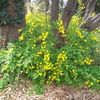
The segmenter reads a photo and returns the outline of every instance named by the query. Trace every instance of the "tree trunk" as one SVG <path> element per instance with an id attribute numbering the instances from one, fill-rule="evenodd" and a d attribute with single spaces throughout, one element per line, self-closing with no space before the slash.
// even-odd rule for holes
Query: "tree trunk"
<path id="1" fill-rule="evenodd" d="M 51 25 L 54 26 L 54 23 L 52 22 L 56 22 L 57 19 L 58 21 L 59 9 L 59 0 L 52 0 L 51 14 Z M 52 38 L 56 38 L 60 41 L 58 36 L 59 36 L 58 30 L 57 30 L 54 28 L 52 28 L 53 34 L 54 32 L 54 37 Z M 57 48 L 60 48 L 58 46 L 60 45 L 56 44 Z M 56 5 L 56 6 L 55 7 L 55 5 Z"/>
<path id="2" fill-rule="evenodd" d="M 93 12 L 94 14 L 95 5 L 97 1 L 98 0 L 89 0 L 89 1 L 86 7 L 85 18 L 86 20 L 89 16 L 90 18 Z"/>
<path id="3" fill-rule="evenodd" d="M 65 30 L 67 29 L 72 17 L 76 12 L 75 6 L 76 7 L 77 0 L 68 0 L 68 1 L 64 10 L 64 12 L 61 19 L 63 22 L 63 23 Z M 58 38 L 60 42 L 60 43 L 57 44 L 57 47 L 60 48 L 65 42 L 64 37 L 62 37 L 62 33 L 58 32 L 57 35 L 58 33 Z"/>
<path id="4" fill-rule="evenodd" d="M 64 10 L 64 12 L 61 19 L 62 19 L 65 29 L 67 28 L 71 20 L 72 16 L 76 13 L 76 9 L 75 9 L 77 1 L 78 0 L 68 0 L 67 4 Z"/>
<path id="5" fill-rule="evenodd" d="M 18 29 L 23 28 L 25 25 L 25 13 L 23 16 L 23 22 L 18 24 L 17 25 L 16 27 L 11 24 L 7 24 L 3 25 L 0 26 L 0 48 L 5 47 L 6 47 L 8 42 L 11 40 L 18 38 L 20 35 L 20 33 L 18 33 Z M 13 18 L 18 15 L 15 13 L 14 7 L 16 6 L 16 2 L 15 4 L 14 0 L 8 0 L 8 4 L 10 5 L 7 5 L 7 12 L 9 12 L 9 16 L 10 14 L 11 18 Z M 24 4 L 23 6 L 23 11 L 21 12 L 25 12 L 24 8 Z"/>
<path id="6" fill-rule="evenodd" d="M 84 28 L 85 29 L 89 32 L 93 31 L 95 29 L 99 26 L 100 26 L 100 13 L 96 14 L 93 18 L 92 15 L 93 12 L 94 14 L 94 11 L 97 0 L 89 0 L 88 5 L 87 3 L 86 9 L 85 16 L 83 24 L 80 25 L 80 28 Z"/>
<path id="7" fill-rule="evenodd" d="M 59 0 L 52 0 L 51 15 L 51 21 L 55 21 L 58 20 L 59 10 Z"/>
<path id="8" fill-rule="evenodd" d="M 87 30 L 87 32 L 90 32 L 97 28 L 99 25 L 100 27 L 100 13 L 99 13 L 93 17 L 89 17 L 83 22 L 87 22 L 83 24 L 79 27 L 82 28 L 83 28 Z"/>
<path id="9" fill-rule="evenodd" d="M 64 10 L 64 12 L 61 19 L 63 22 L 63 23 L 65 30 L 68 26 L 72 17 L 76 12 L 75 6 L 76 7 L 77 0 L 68 0 L 67 4 Z M 59 0 L 52 0 L 52 4 L 51 15 L 51 21 L 56 21 L 58 19 L 59 7 Z M 56 30 L 52 31 L 55 33 L 55 37 L 59 40 L 59 43 L 57 43 L 57 48 L 60 48 L 64 43 L 64 37 L 62 37 L 62 33 L 61 33 Z"/>

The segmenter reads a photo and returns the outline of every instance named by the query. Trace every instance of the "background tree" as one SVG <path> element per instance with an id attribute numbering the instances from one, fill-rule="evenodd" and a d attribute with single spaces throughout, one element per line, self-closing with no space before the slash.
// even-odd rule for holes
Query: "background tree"
<path id="1" fill-rule="evenodd" d="M 64 27 L 66 30 L 68 26 L 72 17 L 76 12 L 75 6 L 76 7 L 77 0 L 69 0 L 66 4 L 64 11 L 62 15 L 61 19 L 63 22 Z M 55 21 L 58 20 L 59 10 L 59 0 L 52 0 L 51 14 L 51 21 Z M 54 31 L 55 35 L 53 36 L 57 37 L 60 43 L 57 44 L 57 47 L 60 48 L 61 46 L 62 44 L 63 46 L 64 41 L 64 37 L 62 37 L 62 33 L 61 33 L 56 30 Z M 61 3 L 63 2 L 62 0 Z"/>
<path id="2" fill-rule="evenodd" d="M 100 2 L 96 2 L 99 0 L 83 0 L 80 2 L 84 4 L 81 4 L 85 6 L 84 15 L 84 22 L 86 22 L 82 24 L 81 23 L 80 28 L 84 28 L 85 29 L 89 32 L 90 32 L 97 28 L 100 24 L 100 11 L 99 13 L 95 12 L 97 13 L 95 16 L 92 16 L 92 15 L 95 11 L 95 6 L 99 5 Z M 72 17 L 76 12 L 76 8 L 77 0 L 68 0 L 68 1 L 64 9 L 64 11 L 62 15 L 61 19 L 63 22 L 63 23 L 65 30 L 67 29 Z M 61 0 L 52 0 L 51 16 L 51 21 L 56 21 L 58 18 L 59 9 L 58 6 L 59 8 L 59 3 L 57 3 Z M 60 33 L 56 31 L 55 33 L 58 35 L 58 40 L 60 41 L 64 41 L 64 38 L 62 38 Z M 61 3 L 63 2 L 62 0 Z"/>
<path id="3" fill-rule="evenodd" d="M 1 0 L 0 3 L 0 26 L 1 24 L 0 29 L 0 46 L 3 47 L 7 46 L 7 43 L 11 40 L 18 37 L 19 35 L 17 31 L 20 27 L 21 28 L 25 26 L 25 21 L 24 17 L 25 17 L 23 13 L 25 12 L 24 7 L 23 1 L 25 0 L 20 1 L 18 0 L 19 1 L 9 0 L 11 1 L 7 0 Z M 99 0 L 82 0 L 82 2 L 86 8 L 85 7 L 84 20 L 85 23 L 81 25 L 80 24 L 80 28 L 84 28 L 85 29 L 89 32 L 90 32 L 96 28 L 100 25 L 100 16 L 99 18 L 100 14 L 99 9 L 100 8 L 96 9 L 96 14 L 93 18 L 92 14 L 95 12 L 95 7 L 99 7 L 100 3 Z M 63 13 L 61 19 L 63 22 L 63 23 L 65 30 L 66 30 L 70 22 L 72 17 L 76 12 L 76 8 L 77 0 L 67 0 L 66 6 L 65 7 L 63 11 L 62 9 Z M 52 0 L 51 2 L 52 2 L 51 13 L 51 21 L 55 21 L 59 18 L 58 14 L 59 16 L 60 9 L 59 11 L 60 7 L 62 7 L 61 10 L 63 7 L 61 6 L 65 5 L 64 1 L 62 0 Z M 40 0 L 37 2 L 41 4 L 44 3 L 45 3 L 46 7 L 45 12 L 46 10 L 46 14 L 47 14 L 47 10 L 48 10 L 51 3 L 50 3 L 50 0 Z M 58 32 L 59 33 L 54 32 L 56 33 L 54 34 L 58 34 L 58 39 L 59 41 L 63 41 L 64 39 L 62 38 L 60 33 Z M 28 1 L 32 3 L 37 1 L 35 1 L 31 2 L 30 0 Z M 60 3 L 60 6 L 59 5 Z"/>
<path id="4" fill-rule="evenodd" d="M 0 48 L 2 47 L 6 47 L 8 42 L 11 40 L 12 40 L 19 37 L 20 33 L 19 35 L 18 30 L 19 29 L 25 26 L 25 15 L 24 4 L 24 0 L 15 0 L 17 1 L 13 0 L 0 0 Z"/>
<path id="5" fill-rule="evenodd" d="M 85 29 L 89 32 L 90 32 L 97 28 L 100 24 L 100 12 L 98 13 L 94 16 L 91 15 L 94 13 L 95 13 L 95 7 L 98 0 L 89 0 L 86 6 L 86 9 L 84 19 L 84 24 L 80 25 L 80 28 L 84 28 Z"/>

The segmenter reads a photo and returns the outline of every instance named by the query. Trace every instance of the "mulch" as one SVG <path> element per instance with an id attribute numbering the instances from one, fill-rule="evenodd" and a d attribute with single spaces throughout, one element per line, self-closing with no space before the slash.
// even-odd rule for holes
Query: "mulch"
<path id="1" fill-rule="evenodd" d="M 32 86 L 33 88 L 33 83 L 32 85 L 31 80 L 26 80 L 23 78 L 21 78 L 21 82 L 14 82 L 14 84 L 13 85 L 9 84 L 7 86 L 5 90 L 1 91 L 0 92 L 0 100 L 100 100 L 100 94 L 99 94 L 96 92 L 85 87 L 77 88 L 72 88 L 68 85 L 63 85 L 59 87 L 58 87 L 53 83 L 50 85 L 46 86 L 45 85 L 46 89 L 43 94 L 39 95 L 36 94 L 34 90 L 33 92 Z"/>

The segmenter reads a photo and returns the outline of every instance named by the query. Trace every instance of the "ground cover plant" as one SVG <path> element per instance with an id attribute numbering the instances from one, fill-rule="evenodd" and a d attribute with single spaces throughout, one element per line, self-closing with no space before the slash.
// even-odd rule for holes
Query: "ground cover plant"
<path id="1" fill-rule="evenodd" d="M 8 47 L 4 49 L 1 49 L 0 54 L 0 71 L 3 75 L 3 77 L 0 81 L 0 89 L 4 88 L 10 82 L 17 81 L 20 75 L 24 74 L 26 78 L 32 79 L 32 82 L 36 85 L 36 89 L 37 93 L 42 93 L 44 89 L 43 87 L 45 83 L 46 84 L 48 85 L 54 82 L 59 86 L 62 84 L 68 84 L 73 87 L 86 85 L 89 88 L 96 89 L 100 89 L 100 53 L 99 46 L 100 41 L 98 35 L 100 31 L 98 28 L 94 31 L 90 33 L 83 29 L 78 29 L 80 22 L 81 24 L 81 19 L 76 16 L 73 16 L 73 18 L 66 32 L 65 33 L 64 28 L 61 20 L 57 20 L 54 27 L 50 26 L 49 20 L 47 23 L 46 18 L 44 13 L 32 14 L 31 13 L 26 16 L 26 27 L 18 30 L 21 34 L 21 35 L 18 39 L 13 41 L 9 43 Z M 62 37 L 66 37 L 65 38 L 66 43 L 59 49 L 56 48 L 56 43 L 58 43 L 58 40 L 53 38 L 53 35 L 52 28 L 56 28 L 57 29 L 62 33 Z"/>

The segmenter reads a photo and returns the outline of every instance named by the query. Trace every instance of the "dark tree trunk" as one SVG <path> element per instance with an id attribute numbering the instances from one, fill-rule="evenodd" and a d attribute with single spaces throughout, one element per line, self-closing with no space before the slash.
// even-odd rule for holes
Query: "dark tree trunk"
<path id="1" fill-rule="evenodd" d="M 76 13 L 76 9 L 75 9 L 77 1 L 78 0 L 68 0 L 67 4 L 64 10 L 64 12 L 61 19 L 63 22 L 63 23 L 65 30 L 68 26 L 71 20 L 72 16 Z M 59 0 L 52 0 L 52 4 L 51 15 L 51 21 L 56 21 L 58 19 L 59 9 Z M 57 48 L 60 48 L 64 43 L 64 37 L 62 37 L 62 33 L 61 33 L 56 30 L 52 31 L 55 33 L 55 36 L 59 41 L 58 45 L 57 43 Z"/>
<path id="2" fill-rule="evenodd" d="M 68 0 L 68 1 L 63 14 L 61 19 L 62 19 L 65 29 L 67 28 L 71 20 L 72 16 L 76 13 L 76 9 L 74 8 L 76 8 L 77 0 Z"/>
<path id="3" fill-rule="evenodd" d="M 54 26 L 53 22 L 57 22 L 55 21 L 58 20 L 59 12 L 59 0 L 52 0 L 51 14 L 51 25 Z M 52 30 L 54 34 L 54 38 L 56 38 L 60 41 L 59 37 L 59 33 L 58 30 L 54 29 L 56 28 L 51 28 L 54 30 Z M 58 48 L 59 44 L 55 45 L 57 46 L 58 49 L 59 47 Z"/>
<path id="4" fill-rule="evenodd" d="M 59 0 L 52 0 L 51 15 L 51 21 L 56 21 L 58 19 L 59 11 Z"/>
<path id="5" fill-rule="evenodd" d="M 25 13 L 23 16 L 23 23 L 17 24 L 17 26 L 16 27 L 11 24 L 8 24 L 0 26 L 0 48 L 5 47 L 6 47 L 8 42 L 11 40 L 15 39 L 19 37 L 20 33 L 18 33 L 18 29 L 23 28 L 25 25 Z M 9 5 L 7 5 L 7 11 L 8 11 L 10 16 L 13 18 L 16 16 L 18 15 L 15 13 L 14 7 L 16 6 L 16 2 L 15 4 L 14 0 L 8 0 Z M 23 11 L 21 12 L 25 12 L 24 8 L 24 4 L 23 6 Z"/>

